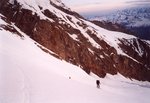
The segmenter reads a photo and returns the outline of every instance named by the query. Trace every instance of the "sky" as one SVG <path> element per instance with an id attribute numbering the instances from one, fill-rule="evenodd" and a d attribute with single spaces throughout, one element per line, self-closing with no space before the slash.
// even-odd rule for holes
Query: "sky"
<path id="1" fill-rule="evenodd" d="M 125 8 L 139 5 L 141 6 L 146 5 L 150 5 L 150 0 L 62 0 L 63 4 L 64 3 L 73 10 L 81 14 L 88 13 L 92 13 L 96 12 L 100 11 L 98 12 L 103 12 L 107 11 L 108 12 L 114 10 Z"/>

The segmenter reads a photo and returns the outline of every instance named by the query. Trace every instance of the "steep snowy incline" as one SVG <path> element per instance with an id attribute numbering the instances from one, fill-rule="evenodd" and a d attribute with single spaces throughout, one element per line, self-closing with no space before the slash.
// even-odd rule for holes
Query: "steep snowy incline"
<path id="1" fill-rule="evenodd" d="M 31 0 L 33 1 L 29 0 L 18 0 L 16 1 L 20 4 L 18 5 L 22 5 L 22 8 L 26 9 L 31 10 L 33 14 L 36 13 L 37 13 L 40 18 L 43 19 L 47 19 L 51 21 L 54 21 L 44 15 L 44 10 L 48 10 L 52 12 L 53 13 L 54 13 L 59 17 L 64 18 L 65 21 L 65 19 L 62 14 L 64 14 L 61 10 L 57 9 L 54 5 L 61 7 L 64 9 L 69 10 L 67 11 L 71 11 L 68 7 L 63 4 L 60 0 Z M 7 0 L 10 2 L 8 3 L 15 4 L 15 0 Z"/>
<path id="2" fill-rule="evenodd" d="M 75 13 L 60 6 L 61 2 L 60 0 L 50 1 L 52 0 L 31 0 L 33 1 L 27 0 L 0 0 L 0 12 L 5 16 L 7 20 L 11 22 L 23 32 L 27 34 L 29 37 L 48 49 L 52 51 L 61 59 L 81 67 L 86 73 L 90 74 L 92 72 L 101 77 L 105 77 L 107 73 L 114 75 L 119 73 L 129 78 L 133 78 L 139 80 L 150 81 L 150 75 L 149 77 L 150 72 L 149 70 L 150 66 L 149 61 L 150 63 L 150 47 L 148 46 L 148 42 L 143 41 L 134 36 L 129 35 L 124 33 L 108 31 L 108 30 L 101 28 L 86 20 L 82 18 Z"/>
<path id="3" fill-rule="evenodd" d="M 87 75 L 83 70 L 78 67 L 61 60 L 55 58 L 47 53 L 43 52 L 37 45 L 38 44 L 23 33 L 16 27 L 14 25 L 8 24 L 4 21 L 0 19 L 0 82 L 0 103 L 97 103 L 101 102 L 106 103 L 126 103 L 127 99 L 129 103 L 149 103 L 150 87 L 150 83 L 146 82 L 132 81 L 123 77 L 119 74 L 115 76 L 108 75 L 103 79 L 100 78 L 91 73 L 91 76 Z M 22 38 L 16 34 L 11 32 L 4 29 L 4 25 L 10 25 L 16 29 L 22 36 Z M 95 84 L 96 79 L 100 79 L 101 83 L 101 88 L 99 89 L 96 88 L 96 82 Z"/>

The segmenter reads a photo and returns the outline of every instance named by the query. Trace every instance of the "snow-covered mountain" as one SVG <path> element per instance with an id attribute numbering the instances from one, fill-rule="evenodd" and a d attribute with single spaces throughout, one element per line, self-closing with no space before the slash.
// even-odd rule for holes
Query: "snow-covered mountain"
<path id="1" fill-rule="evenodd" d="M 109 102 L 108 97 L 113 95 L 116 99 L 112 98 L 109 100 L 116 103 L 116 101 L 122 102 L 128 98 L 129 102 L 133 103 L 133 101 L 137 102 L 145 101 L 143 102 L 148 103 L 149 87 L 149 82 L 139 82 L 142 81 L 150 81 L 150 41 L 140 39 L 134 36 L 119 32 L 115 32 L 104 29 L 86 20 L 77 13 L 72 11 L 68 8 L 59 0 L 0 0 L 0 50 L 0 71 L 1 75 L 0 80 L 2 81 L 0 85 L 0 102 L 5 103 L 44 103 L 56 102 L 57 103 L 78 103 L 94 103 L 99 102 L 100 97 L 105 103 Z M 95 80 L 99 77 L 105 77 L 105 79 L 101 79 L 103 88 L 104 91 L 98 91 L 95 87 Z M 144 99 L 140 98 L 135 100 L 134 98 L 140 97 L 144 95 Z M 137 88 L 142 94 L 137 96 L 138 93 Z M 94 78 L 90 76 L 86 74 L 93 74 Z M 119 91 L 127 91 L 128 94 Z M 99 76 L 95 78 L 95 75 Z M 126 78 L 132 79 L 132 81 Z M 134 79 L 138 80 L 140 81 L 135 81 Z M 58 94 L 59 90 L 61 94 Z"/>
<path id="2" fill-rule="evenodd" d="M 142 82 L 128 79 L 119 74 L 115 76 L 107 74 L 107 76 L 103 79 L 98 77 L 92 73 L 89 75 L 83 71 L 80 67 L 75 66 L 62 60 L 56 58 L 51 55 L 58 55 L 53 52 L 47 49 L 35 41 L 33 40 L 12 23 L 7 21 L 3 15 L 0 15 L 0 103 L 97 103 L 101 102 L 106 103 L 126 103 L 126 100 L 128 100 L 128 103 L 149 103 L 150 87 L 150 82 Z M 100 89 L 96 88 L 96 81 L 98 78 L 101 82 Z M 47 50 L 48 54 L 42 50 Z"/>
<path id="3" fill-rule="evenodd" d="M 131 8 L 119 11 L 114 12 L 106 15 L 94 17 L 95 18 L 89 18 L 92 20 L 107 21 L 109 22 L 121 24 L 129 27 L 131 26 L 134 27 L 146 26 L 150 26 L 150 7 L 145 7 L 139 8 L 135 7 L 137 8 Z"/>
<path id="4" fill-rule="evenodd" d="M 137 79 L 137 80 L 150 81 L 150 46 L 149 41 L 138 39 L 137 37 L 129 35 L 124 33 L 118 32 L 114 32 L 103 29 L 84 19 L 78 14 L 72 11 L 65 6 L 61 1 L 41 0 L 0 0 L 0 13 L 4 16 L 5 21 L 10 22 L 31 38 L 49 50 L 54 51 L 55 55 L 51 53 L 50 54 L 57 58 L 62 59 L 73 64 L 81 67 L 85 72 L 89 74 L 92 72 L 101 77 L 105 77 L 107 73 L 115 75 L 115 74 L 119 73 L 125 76 L 125 77 Z M 7 27 L 2 27 L 13 32 L 9 26 Z M 49 53 L 47 50 L 40 48 L 43 50 Z"/>
<path id="5" fill-rule="evenodd" d="M 146 39 L 150 39 L 150 34 L 149 36 L 150 32 L 150 7 L 133 7 L 135 8 L 130 8 L 114 12 L 106 15 L 94 17 L 90 18 L 90 20 L 94 21 L 92 20 L 101 21 L 110 22 L 114 24 L 116 23 L 119 24 L 130 31 L 134 32 L 134 34 L 142 38 Z"/>
<path id="6" fill-rule="evenodd" d="M 132 102 L 140 103 L 142 102 L 149 103 L 150 87 L 150 83 L 145 81 L 150 81 L 150 41 L 139 39 L 136 37 L 124 33 L 111 31 L 101 28 L 86 20 L 78 14 L 72 11 L 68 8 L 59 0 L 0 0 L 0 82 L 0 103 L 98 103 L 102 101 L 104 103 L 122 103 L 128 101 L 128 103 L 134 103 Z M 96 79 L 100 79 L 101 83 L 101 89 L 96 88 Z M 98 78 L 100 77 L 104 77 L 106 78 Z M 143 81 L 136 81 L 141 80 Z"/>

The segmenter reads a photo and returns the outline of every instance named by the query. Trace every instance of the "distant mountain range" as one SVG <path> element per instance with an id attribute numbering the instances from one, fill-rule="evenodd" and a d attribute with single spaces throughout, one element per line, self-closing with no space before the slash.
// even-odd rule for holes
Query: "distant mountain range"
<path id="1" fill-rule="evenodd" d="M 134 8 L 136 7 L 132 8 L 126 9 L 119 11 L 117 11 L 106 15 L 100 16 L 96 16 L 89 19 L 92 21 L 102 21 L 100 22 L 104 21 L 108 23 L 111 22 L 113 24 L 117 24 L 123 27 L 134 34 L 135 35 L 139 37 L 139 38 L 146 39 L 150 40 L 150 7 L 144 7 L 136 8 L 138 7 Z"/>

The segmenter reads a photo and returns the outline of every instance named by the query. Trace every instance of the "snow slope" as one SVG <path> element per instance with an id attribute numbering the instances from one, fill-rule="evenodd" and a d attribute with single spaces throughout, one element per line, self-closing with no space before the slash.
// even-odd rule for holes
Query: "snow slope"
<path id="1" fill-rule="evenodd" d="M 36 42 L 32 40 L 27 36 L 21 32 L 15 27 L 24 37 L 21 37 L 8 31 L 7 31 L 0 27 L 0 86 L 0 103 L 101 103 L 99 102 L 106 103 L 126 103 L 128 100 L 128 103 L 149 103 L 150 87 L 150 83 L 146 82 L 132 81 L 128 79 L 123 77 L 119 74 L 115 76 L 108 75 L 103 79 L 97 77 L 91 73 L 91 76 L 88 75 L 78 67 L 61 60 L 57 59 L 50 55 L 44 52 L 35 44 Z M 100 79 L 101 83 L 101 89 L 97 89 L 95 83 L 96 79 Z M 0 24 L 6 25 L 7 23 L 0 19 Z M 71 77 L 71 79 L 68 78 Z"/>

